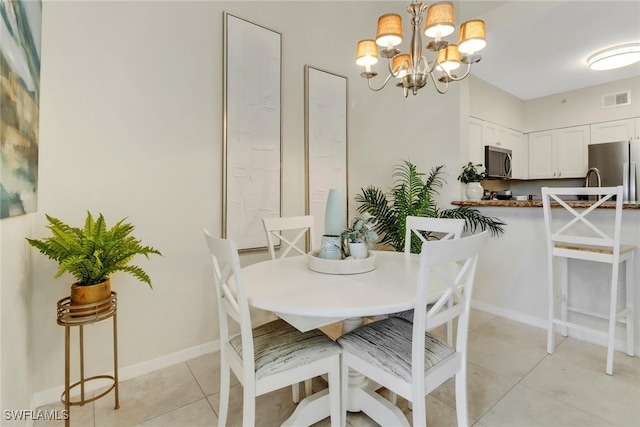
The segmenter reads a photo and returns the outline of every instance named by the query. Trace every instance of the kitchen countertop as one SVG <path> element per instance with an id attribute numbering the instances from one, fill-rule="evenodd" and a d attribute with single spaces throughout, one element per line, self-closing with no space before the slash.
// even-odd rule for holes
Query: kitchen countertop
<path id="1" fill-rule="evenodd" d="M 528 208 L 542 208 L 543 204 L 541 200 L 525 201 L 520 201 L 513 199 L 509 200 L 486 200 L 472 201 L 468 200 L 464 201 L 452 201 L 451 204 L 457 206 L 480 207 L 513 207 L 517 208 L 521 207 Z M 567 201 L 568 205 L 574 208 L 589 208 L 594 202 L 586 201 L 577 201 Z M 640 202 L 625 202 L 623 205 L 623 209 L 640 210 Z M 597 209 L 615 209 L 615 202 L 605 202 Z M 559 207 L 560 205 L 553 201 L 552 207 Z"/>

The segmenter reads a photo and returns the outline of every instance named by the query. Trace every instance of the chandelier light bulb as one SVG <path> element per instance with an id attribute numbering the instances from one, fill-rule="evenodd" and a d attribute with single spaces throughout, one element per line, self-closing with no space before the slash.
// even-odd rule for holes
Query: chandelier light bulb
<path id="1" fill-rule="evenodd" d="M 636 63 L 640 61 L 640 43 L 629 43 L 610 48 L 597 52 L 589 57 L 587 61 L 590 69 L 599 71 L 602 70 L 611 70 L 627 66 Z"/>
<path id="2" fill-rule="evenodd" d="M 441 3 L 436 3 L 428 7 L 427 12 L 427 16 L 424 33 L 428 37 L 439 39 L 447 36 L 451 34 L 455 31 L 454 14 L 453 4 L 450 2 L 439 2 Z"/>
<path id="3" fill-rule="evenodd" d="M 358 43 L 357 47 L 356 58 L 356 64 L 362 66 L 369 66 L 378 63 L 378 53 L 376 44 L 374 40 L 367 39 L 369 40 L 362 40 Z"/>
<path id="4" fill-rule="evenodd" d="M 479 51 L 486 46 L 486 34 L 484 21 L 480 20 L 473 20 L 463 23 L 460 28 L 458 51 L 462 53 L 467 54 L 471 54 Z"/>

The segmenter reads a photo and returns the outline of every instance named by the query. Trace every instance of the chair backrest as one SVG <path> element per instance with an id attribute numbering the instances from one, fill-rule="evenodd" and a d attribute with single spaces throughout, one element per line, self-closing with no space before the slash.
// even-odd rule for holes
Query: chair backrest
<path id="1" fill-rule="evenodd" d="M 457 352 L 466 353 L 470 305 L 473 288 L 478 257 L 487 240 L 489 232 L 485 231 L 481 233 L 457 239 L 427 241 L 423 243 L 420 258 L 420 269 L 416 294 L 416 302 L 414 310 L 412 353 L 412 371 L 413 385 L 420 383 L 416 380 L 424 376 L 424 360 L 425 330 L 431 329 L 430 324 L 441 324 L 458 318 L 456 343 L 455 348 Z M 441 281 L 446 284 L 446 292 L 427 310 L 427 297 L 432 281 Z"/>
<path id="2" fill-rule="evenodd" d="M 405 241 L 404 253 L 411 253 L 412 239 L 417 242 L 413 237 L 415 234 L 421 243 L 425 243 L 428 239 L 431 233 L 443 233 L 441 240 L 452 239 L 456 239 L 460 237 L 465 225 L 465 219 L 436 218 L 407 216 L 406 220 Z"/>
<path id="3" fill-rule="evenodd" d="M 292 250 L 302 255 L 307 253 L 304 237 L 308 231 L 310 251 L 315 250 L 314 219 L 310 214 L 305 216 L 282 217 L 270 218 L 263 218 L 263 223 L 267 237 L 268 247 L 272 259 L 280 259 L 286 257 Z M 299 230 L 293 238 L 289 239 L 283 236 L 283 231 L 291 231 L 294 230 Z M 283 247 L 278 257 L 276 257 L 275 248 L 278 244 L 278 240 Z"/>
<path id="4" fill-rule="evenodd" d="M 230 332 L 238 329 L 229 322 L 229 317 L 240 326 L 243 355 L 251 355 L 251 357 L 243 357 L 241 361 L 245 379 L 252 378 L 255 370 L 252 329 L 248 302 L 244 288 L 239 258 L 236 243 L 232 240 L 215 237 L 207 230 L 203 230 L 211 256 L 219 318 L 221 352 L 230 352 L 229 341 L 234 335 Z"/>
<path id="5" fill-rule="evenodd" d="M 598 257 L 604 254 L 618 256 L 620 250 L 623 197 L 623 186 L 605 187 L 542 188 L 542 198 L 548 249 L 551 254 L 556 247 L 561 247 L 567 250 L 580 250 L 586 247 L 599 247 L 600 251 L 592 252 L 592 256 Z M 602 226 L 597 226 L 591 221 L 597 208 L 606 202 L 611 203 L 615 197 L 614 221 L 608 223 L 613 226 L 606 229 Z M 570 207 L 565 199 L 575 196 L 595 196 L 602 196 L 599 200 L 587 202 L 591 206 L 581 209 Z"/>

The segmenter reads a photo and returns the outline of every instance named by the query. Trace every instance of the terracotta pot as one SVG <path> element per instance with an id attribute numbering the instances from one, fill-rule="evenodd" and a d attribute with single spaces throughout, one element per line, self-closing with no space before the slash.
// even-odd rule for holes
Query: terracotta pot
<path id="1" fill-rule="evenodd" d="M 76 283 L 72 284 L 70 296 L 71 298 L 71 305 L 78 305 L 91 304 L 110 299 L 111 291 L 110 279 L 108 278 L 104 281 L 94 285 L 80 286 Z"/>

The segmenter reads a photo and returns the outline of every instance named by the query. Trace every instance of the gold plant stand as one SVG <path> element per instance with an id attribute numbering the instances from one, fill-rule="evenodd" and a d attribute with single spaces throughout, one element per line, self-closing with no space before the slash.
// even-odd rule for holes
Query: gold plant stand
<path id="1" fill-rule="evenodd" d="M 65 427 L 70 426 L 70 406 L 81 405 L 91 402 L 108 394 L 111 390 L 115 390 L 115 409 L 119 409 L 118 378 L 117 349 L 117 292 L 111 292 L 111 296 L 105 300 L 95 303 L 80 305 L 71 305 L 71 297 L 66 297 L 57 302 L 57 324 L 65 327 L 65 389 L 61 396 L 61 400 L 65 405 L 66 416 L 65 421 Z M 84 378 L 84 347 L 83 326 L 112 318 L 113 326 L 113 336 L 114 368 L 113 375 L 100 375 Z M 79 346 L 80 380 L 70 385 L 70 329 L 74 326 L 79 326 Z M 113 382 L 106 390 L 91 398 L 85 399 L 85 383 L 101 379 L 105 379 Z M 70 391 L 80 385 L 80 399 L 71 402 Z"/>

